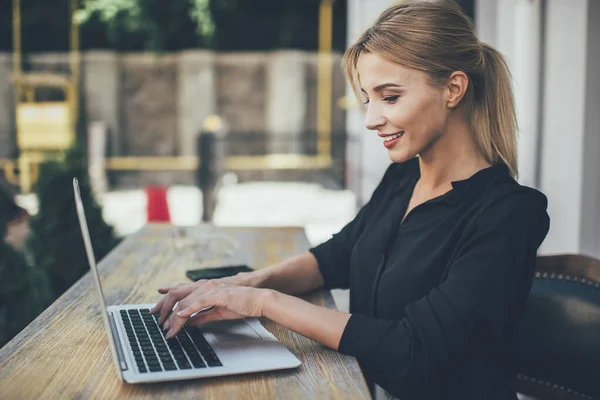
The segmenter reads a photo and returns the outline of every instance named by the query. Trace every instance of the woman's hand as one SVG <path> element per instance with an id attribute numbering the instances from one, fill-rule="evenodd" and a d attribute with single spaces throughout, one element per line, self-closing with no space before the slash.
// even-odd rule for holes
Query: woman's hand
<path id="1" fill-rule="evenodd" d="M 270 290 L 234 285 L 238 281 L 228 278 L 216 280 L 203 280 L 195 283 L 178 285 L 171 288 L 162 288 L 158 291 L 165 295 L 152 310 L 154 314 L 160 311 L 159 325 L 164 323 L 163 328 L 168 329 L 167 338 L 171 338 L 177 334 L 185 323 L 190 326 L 194 326 L 215 320 L 240 319 L 247 316 L 256 317 L 262 317 L 265 302 L 269 296 Z M 177 303 L 176 309 L 172 307 Z M 228 279 L 232 283 L 226 283 Z"/>
<path id="2" fill-rule="evenodd" d="M 163 296 L 151 311 L 153 315 L 160 311 L 160 316 L 158 322 L 161 326 L 169 316 L 173 308 L 178 301 L 188 296 L 199 286 L 203 284 L 207 280 L 200 280 L 200 281 L 188 283 L 183 283 L 170 287 L 165 286 L 158 289 L 158 293 L 169 296 Z M 213 280 L 213 281 L 234 286 L 244 286 L 257 287 L 259 283 L 258 279 L 252 276 L 252 273 L 242 272 L 234 276 Z"/>

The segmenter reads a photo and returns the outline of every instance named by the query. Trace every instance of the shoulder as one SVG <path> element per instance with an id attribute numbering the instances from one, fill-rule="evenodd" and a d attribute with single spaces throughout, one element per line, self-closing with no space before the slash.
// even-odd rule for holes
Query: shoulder
<path id="1" fill-rule="evenodd" d="M 521 185 L 511 177 L 501 179 L 486 186 L 480 200 L 480 207 L 483 212 L 487 212 L 497 210 L 504 210 L 516 212 L 527 212 L 546 213 L 548 202 L 547 197 L 541 192 L 533 188 Z"/>
<path id="2" fill-rule="evenodd" d="M 509 176 L 486 186 L 478 202 L 477 212 L 473 219 L 473 225 L 476 229 L 493 230 L 497 231 L 505 229 L 509 231 L 527 230 L 535 232 L 540 239 L 540 243 L 546 235 L 549 229 L 550 219 L 547 212 L 548 202 L 547 197 L 541 192 L 535 189 L 521 185 Z"/>

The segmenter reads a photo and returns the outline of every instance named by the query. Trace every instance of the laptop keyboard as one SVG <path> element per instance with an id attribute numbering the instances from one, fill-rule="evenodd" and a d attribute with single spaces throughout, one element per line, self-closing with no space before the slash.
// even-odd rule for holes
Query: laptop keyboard
<path id="1" fill-rule="evenodd" d="M 149 309 L 131 309 L 119 311 L 125 328 L 126 332 L 139 372 L 143 373 L 150 372 L 170 371 L 222 366 L 221 362 L 200 331 L 195 329 L 188 330 L 184 327 L 177 336 L 169 340 L 165 340 L 165 333 L 158 325 L 158 315 L 152 315 Z"/>

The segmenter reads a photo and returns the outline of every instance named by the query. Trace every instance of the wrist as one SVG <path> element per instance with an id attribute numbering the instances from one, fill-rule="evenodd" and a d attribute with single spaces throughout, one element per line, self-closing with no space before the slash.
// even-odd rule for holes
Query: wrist
<path id="1" fill-rule="evenodd" d="M 257 288 L 268 288 L 268 281 L 270 277 L 270 272 L 268 268 L 263 268 L 265 269 L 260 269 L 253 272 L 251 274 L 249 277 L 250 286 Z"/>
<path id="2" fill-rule="evenodd" d="M 261 316 L 268 318 L 271 314 L 271 306 L 276 303 L 279 292 L 271 289 L 259 289 L 260 293 L 260 298 L 259 303 L 260 301 Z"/>

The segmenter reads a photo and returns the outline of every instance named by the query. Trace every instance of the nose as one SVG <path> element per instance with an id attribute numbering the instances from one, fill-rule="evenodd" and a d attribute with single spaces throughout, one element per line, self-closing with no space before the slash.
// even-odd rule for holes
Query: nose
<path id="1" fill-rule="evenodd" d="M 380 110 L 376 106 L 371 103 L 368 107 L 366 114 L 365 127 L 369 130 L 376 130 L 386 123 L 385 118 L 381 115 Z"/>

